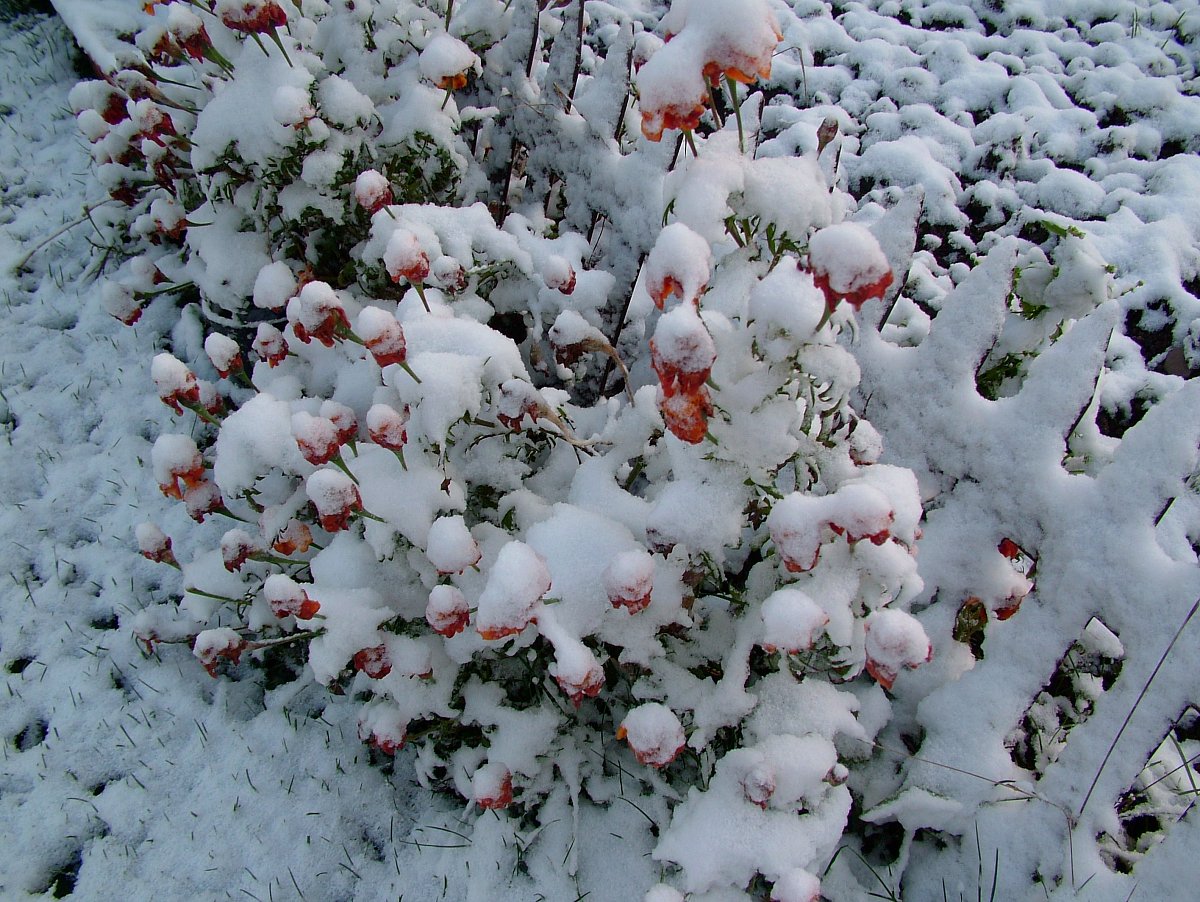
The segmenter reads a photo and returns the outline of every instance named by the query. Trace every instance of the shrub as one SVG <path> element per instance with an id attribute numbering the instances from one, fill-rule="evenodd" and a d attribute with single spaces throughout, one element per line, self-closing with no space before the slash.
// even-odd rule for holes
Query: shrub
<path id="1" fill-rule="evenodd" d="M 232 527 L 189 556 L 152 524 L 138 531 L 144 555 L 181 568 L 184 598 L 143 610 L 133 628 L 146 646 L 185 641 L 214 677 L 279 644 L 303 643 L 314 679 L 362 704 L 360 738 L 386 755 L 413 745 L 422 782 L 536 823 L 552 800 L 613 797 L 610 755 L 678 803 L 655 853 L 687 892 L 772 882 L 776 899 L 812 899 L 851 807 L 837 736 L 870 737 L 854 718 L 857 697 L 835 685 L 871 677 L 885 688 L 931 656 L 930 642 L 905 605 L 921 588 L 913 558 L 922 508 L 911 472 L 879 463 L 880 437 L 850 406 L 859 368 L 836 340 L 857 307 L 888 292 L 893 272 L 871 231 L 843 221 L 848 203 L 816 156 L 757 158 L 754 145 L 763 96 L 737 88 L 767 74 L 780 33 L 765 1 L 748 2 L 734 25 L 714 0 L 677 1 L 660 25 L 673 39 L 664 46 L 629 9 L 477 0 L 442 4 L 394 0 L 162 3 L 110 78 L 81 85 L 72 96 L 106 186 L 129 210 L 131 256 L 104 292 L 111 313 L 132 324 L 147 305 L 195 304 L 207 357 L 159 353 L 151 369 L 160 396 L 181 418 L 181 434 L 159 436 L 153 456 L 156 480 L 200 522 L 229 519 Z"/>

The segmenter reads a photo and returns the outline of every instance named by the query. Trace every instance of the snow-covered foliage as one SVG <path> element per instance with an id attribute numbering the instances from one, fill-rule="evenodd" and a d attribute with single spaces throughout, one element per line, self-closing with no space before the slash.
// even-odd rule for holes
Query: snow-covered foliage
<path id="1" fill-rule="evenodd" d="M 139 553 L 164 566 L 154 601 L 120 620 L 148 650 L 203 680 L 246 681 L 290 661 L 280 694 L 326 686 L 374 757 L 409 761 L 419 782 L 463 801 L 473 867 L 509 856 L 514 874 L 543 851 L 577 880 L 591 807 L 636 799 L 657 823 L 634 893 L 650 899 L 857 899 L 878 888 L 888 867 L 909 898 L 932 898 L 948 873 L 965 886 L 990 843 L 1015 875 L 1066 896 L 1084 882 L 1120 898 L 1149 847 L 1121 810 L 1175 815 L 1172 749 L 1194 746 L 1187 683 L 1166 667 L 1151 703 L 1137 697 L 1195 594 L 1196 398 L 1175 374 L 1194 366 L 1196 204 L 1166 202 L 1195 181 L 1193 129 L 1194 37 L 1156 5 L 1131 22 L 1087 4 L 895 3 L 746 2 L 732 21 L 723 2 L 239 1 L 133 10 L 135 44 L 108 43 L 104 80 L 80 85 L 71 98 L 111 198 L 102 221 L 128 258 L 96 298 L 118 320 L 172 334 L 159 355 L 146 348 L 146 383 L 178 417 L 143 455 L 179 514 L 136 526 Z M 1141 707 L 1126 762 L 1110 764 L 1104 747 L 1130 706 Z M 1140 597 L 1161 599 L 1163 618 L 1138 616 Z"/>
<path id="2" fill-rule="evenodd" d="M 148 646 L 185 633 L 209 674 L 280 643 L 305 642 L 316 680 L 365 700 L 361 737 L 387 753 L 414 743 L 424 785 L 454 789 L 493 812 L 515 806 L 531 819 L 565 779 L 575 800 L 606 768 L 588 753 L 598 738 L 626 739 L 637 765 L 659 769 L 674 794 L 717 781 L 681 811 L 658 853 L 693 892 L 796 879 L 827 864 L 850 808 L 832 739 L 801 719 L 745 728 L 771 673 L 779 704 L 800 704 L 813 667 L 848 681 L 865 670 L 884 686 L 931 656 L 929 639 L 904 607 L 922 587 L 913 563 L 921 501 L 912 475 L 856 456 L 851 436 L 866 425 L 849 403 L 860 372 L 836 337 L 849 315 L 838 304 L 882 297 L 893 277 L 885 252 L 867 228 L 841 221 L 851 203 L 810 158 L 756 160 L 751 146 L 764 97 L 737 100 L 734 86 L 768 76 L 780 33 L 766 2 L 750 6 L 732 30 L 715 4 L 675 4 L 680 33 L 639 75 L 637 104 L 647 138 L 686 125 L 690 152 L 671 159 L 635 137 L 600 137 L 571 101 L 611 108 L 631 100 L 628 71 L 618 70 L 636 21 L 613 10 L 606 24 L 571 6 L 561 28 L 575 28 L 576 72 L 564 72 L 558 40 L 542 73 L 527 56 L 533 7 L 478 0 L 443 9 L 420 3 L 369 0 L 350 5 L 192 7 L 166 4 L 137 36 L 147 65 L 76 89 L 81 118 L 99 115 L 96 158 L 164 285 L 197 293 L 216 389 L 169 352 L 155 356 L 151 375 L 165 404 L 200 418 L 202 452 L 188 435 L 162 435 L 154 447 L 155 479 L 200 522 L 216 513 L 244 524 L 223 534 L 218 555 L 198 549 L 181 564 L 185 601 L 143 610 L 135 628 Z M 789 827 L 804 843 L 752 837 L 728 860 L 689 840 L 691 811 L 744 806 L 751 817 L 778 821 L 812 812 Z M 590 199 L 613 183 L 608 168 L 637 167 L 647 203 L 591 240 L 579 231 L 607 213 Z M 518 183 L 515 157 L 552 142 L 583 141 L 592 171 L 548 155 Z M 762 781 L 728 796 L 723 779 L 763 753 Z M 822 763 L 792 775 L 785 757 L 816 742 Z M 693 114 L 679 118 L 675 70 L 687 70 Z M 488 165 L 506 143 L 514 166 L 497 178 Z M 805 206 L 784 212 L 770 197 L 770 183 Z M 539 97 L 538 121 L 517 114 L 516 99 Z M 161 538 L 143 529 L 146 555 L 166 560 Z M 138 298 L 131 262 L 116 282 Z M 141 84 L 119 110 L 120 85 Z M 787 793 L 765 793 L 776 772 Z M 639 247 L 645 272 L 630 282 Z"/>

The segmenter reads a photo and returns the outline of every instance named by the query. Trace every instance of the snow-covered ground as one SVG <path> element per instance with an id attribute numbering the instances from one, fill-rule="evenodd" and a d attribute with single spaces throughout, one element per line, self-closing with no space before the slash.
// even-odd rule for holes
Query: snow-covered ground
<path id="1" fill-rule="evenodd" d="M 915 836 L 879 829 L 898 849 L 853 845 L 877 865 L 877 877 L 846 853 L 825 876 L 828 897 L 848 900 L 893 890 L 912 900 L 995 892 L 995 898 L 1186 898 L 1200 836 L 1194 814 L 1165 822 L 1165 839 L 1123 875 L 1097 834 L 1120 831 L 1115 807 L 1153 753 L 1179 782 L 1180 770 L 1159 747 L 1173 720 L 1200 699 L 1193 659 L 1200 623 L 1192 622 L 1163 659 L 1200 588 L 1194 544 L 1200 536 L 1195 479 L 1200 338 L 1200 4 L 1102 0 L 951 3 L 893 0 L 833 4 L 795 0 L 772 82 L 797 100 L 763 119 L 774 151 L 805 149 L 814 123 L 833 115 L 847 137 L 840 166 L 868 224 L 923 197 L 923 212 L 905 289 L 879 340 L 866 331 L 854 350 L 863 370 L 866 413 L 883 437 L 886 462 L 911 467 L 920 479 L 928 516 L 918 562 L 928 591 L 917 607 L 936 650 L 934 663 L 900 679 L 894 702 L 864 692 L 865 716 L 892 715 L 876 756 L 898 762 L 893 780 L 874 780 L 870 819 L 926 829 Z M 179 535 L 191 527 L 181 508 L 159 496 L 147 466 L 153 437 L 175 427 L 150 386 L 149 360 L 174 322 L 155 307 L 131 330 L 103 312 L 95 282 L 106 256 L 83 208 L 106 199 L 65 98 L 77 76 L 71 38 L 58 20 L 28 17 L 0 25 L 0 291 L 5 313 L 0 335 L 0 662 L 8 694 L 0 710 L 0 895 L 87 898 L 634 900 L 660 878 L 655 836 L 669 813 L 661 797 L 619 798 L 606 808 L 584 806 L 574 851 L 551 826 L 516 850 L 499 820 L 419 789 L 405 754 L 383 767 L 356 737 L 357 708 L 306 679 L 209 680 L 186 648 L 165 646 L 149 658 L 128 629 L 135 612 L 177 590 L 174 571 L 142 559 L 132 535 L 148 519 Z M 1040 698 L 1053 751 L 1036 750 L 1015 793 L 998 784 L 1017 770 L 1004 744 L 1093 615 L 1121 639 L 1092 626 L 1085 650 L 1125 662 L 1116 681 L 1088 683 L 1097 711 L 1066 738 Z M 1013 618 L 990 624 L 982 661 L 950 637 L 964 597 L 1022 588 L 994 549 L 1002 536 L 1038 554 L 1037 587 Z M 1034 319 L 1003 315 L 1004 255 L 1019 254 L 1029 296 L 1076 323 L 1049 351 Z M 977 372 L 993 370 L 989 402 L 975 394 Z M 1176 743 L 1183 758 L 1196 753 L 1194 729 Z M 1030 250 L 1060 238 L 1049 261 Z M 574 878 L 562 866 L 572 851 L 580 857 Z M 920 741 L 919 759 L 905 757 L 904 744 Z M 1102 363 L 1098 408 L 1088 405 Z M 44 237 L 82 219 L 41 248 Z"/>

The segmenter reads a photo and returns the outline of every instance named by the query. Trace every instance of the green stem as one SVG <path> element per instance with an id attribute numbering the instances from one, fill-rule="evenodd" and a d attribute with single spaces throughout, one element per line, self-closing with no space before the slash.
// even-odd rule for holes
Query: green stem
<path id="1" fill-rule="evenodd" d="M 705 79 L 710 101 L 712 112 L 718 129 L 722 128 L 724 124 L 724 119 L 721 115 L 718 108 L 718 102 L 714 83 L 707 79 Z"/>
<path id="2" fill-rule="evenodd" d="M 428 303 L 424 290 L 423 283 L 418 282 L 412 283 L 426 311 L 431 313 L 431 309 Z"/>
<path id="3" fill-rule="evenodd" d="M 252 603 L 244 599 L 238 599 L 201 590 L 194 587 L 185 587 L 184 594 L 191 594 L 215 600 L 227 602 L 242 606 Z"/>
<path id="4" fill-rule="evenodd" d="M 739 142 L 739 148 L 740 152 L 745 153 L 744 131 L 742 117 L 737 95 L 736 85 L 735 81 L 726 76 L 725 81 L 729 92 L 737 123 Z"/>
<path id="5" fill-rule="evenodd" d="M 408 364 L 407 362 L 401 362 L 400 365 L 417 384 L 422 384 L 422 380 L 418 377 Z"/>
<path id="6" fill-rule="evenodd" d="M 325 634 L 327 630 L 323 627 L 316 630 L 298 632 L 287 636 L 272 640 L 264 640 L 251 643 L 248 650 L 258 650 L 280 646 L 300 641 L 307 641 L 318 637 Z"/>
<path id="7" fill-rule="evenodd" d="M 282 54 L 289 67 L 294 67 L 278 33 L 278 29 L 271 29 L 270 36 Z"/>
<path id="8" fill-rule="evenodd" d="M 331 461 L 336 466 L 357 485 L 359 484 L 358 480 L 350 470 L 339 453 L 331 457 Z"/>
<path id="9" fill-rule="evenodd" d="M 214 512 L 223 516 L 241 523 L 249 523 L 250 521 L 234 514 L 223 505 L 217 508 L 216 508 Z"/>
<path id="10" fill-rule="evenodd" d="M 698 157 L 698 153 L 691 130 L 689 129 L 683 129 L 683 135 L 685 140 L 695 159 Z"/>
<path id="11" fill-rule="evenodd" d="M 208 412 L 200 403 L 193 405 L 184 405 L 197 416 L 208 424 L 220 427 L 221 422 Z"/>
<path id="12" fill-rule="evenodd" d="M 258 46 L 265 56 L 269 56 L 269 53 L 257 33 L 253 32 L 249 32 L 251 37 Z"/>

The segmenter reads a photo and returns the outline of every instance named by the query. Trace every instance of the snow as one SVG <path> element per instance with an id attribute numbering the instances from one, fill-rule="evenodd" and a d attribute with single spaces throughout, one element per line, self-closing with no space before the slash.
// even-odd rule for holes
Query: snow
<path id="1" fill-rule="evenodd" d="M 533 548 L 523 542 L 513 541 L 504 545 L 488 572 L 488 582 L 478 601 L 476 629 L 486 639 L 495 639 L 520 632 L 535 617 L 535 608 L 551 587 L 551 576 L 544 560 Z"/>
<path id="2" fill-rule="evenodd" d="M 1121 831 L 1116 805 L 1195 693 L 1187 632 L 1155 669 L 1195 598 L 1197 349 L 1196 4 L 901 2 L 754 4 L 735 22 L 718 2 L 677 2 L 661 22 L 640 3 L 587 4 L 588 17 L 649 59 L 635 77 L 645 101 L 586 129 L 577 112 L 609 99 L 589 42 L 574 113 L 533 92 L 554 61 L 543 57 L 518 98 L 471 94 L 499 67 L 524 63 L 508 45 L 482 59 L 469 87 L 397 93 L 402 65 L 371 70 L 354 28 L 332 40 L 314 21 L 337 5 L 307 0 L 285 8 L 289 66 L 268 36 L 218 44 L 238 72 L 198 114 L 191 165 L 212 167 L 228 153 L 259 169 L 303 144 L 305 191 L 287 196 L 283 217 L 319 207 L 349 155 L 338 129 L 379 129 L 395 140 L 425 129 L 450 142 L 461 121 L 497 159 L 491 103 L 595 137 L 536 145 L 511 197 L 537 231 L 542 160 L 568 161 L 569 182 L 590 166 L 600 200 L 563 194 L 564 232 L 588 230 L 583 210 L 607 210 L 589 242 L 533 253 L 524 227 L 487 233 L 482 203 L 436 220 L 410 205 L 378 209 L 368 257 L 380 261 L 398 221 L 429 256 L 428 314 L 412 290 L 367 304 L 363 287 L 337 281 L 336 305 L 361 333 L 360 306 L 402 322 L 413 373 L 386 372 L 349 340 L 328 348 L 278 331 L 301 275 L 228 210 L 157 203 L 129 234 L 147 236 L 152 250 L 94 282 L 102 266 L 87 244 L 121 220 L 115 204 L 93 207 L 119 180 L 127 147 L 165 161 L 166 128 L 187 129 L 191 112 L 140 100 L 135 122 L 61 113 L 104 89 L 74 90 L 68 43 L 52 19 L 2 23 L 0 270 L 6 308 L 0 424 L 5 573 L 0 648 L 8 688 L 0 801 L 0 892 L 16 899 L 50 894 L 61 879 L 81 898 L 172 893 L 322 899 L 449 893 L 467 899 L 565 898 L 732 899 L 758 870 L 772 899 L 860 899 L 882 887 L 856 859 L 855 813 L 904 837 L 904 857 L 878 873 L 908 899 L 987 890 L 993 853 L 1001 862 L 997 898 L 1172 896 L 1187 881 L 1197 826 L 1185 816 L 1126 875 L 1106 863 L 1095 836 Z M 485 737 L 445 762 L 400 749 L 428 711 L 449 709 L 419 675 L 455 672 L 439 648 L 379 628 L 393 618 L 481 616 L 503 596 L 539 621 L 493 660 L 553 649 L 553 702 L 589 701 L 597 667 L 654 667 L 675 627 L 698 625 L 730 678 L 702 681 L 685 669 L 637 689 L 704 738 L 743 705 L 745 748 L 717 760 L 709 788 L 668 805 L 666 782 L 614 739 L 622 709 L 592 748 L 554 746 L 557 715 L 514 708 L 479 685 L 464 720 Z M 686 317 L 713 340 L 715 400 L 769 397 L 767 370 L 737 371 L 742 325 L 772 365 L 802 361 L 815 393 L 787 403 L 806 412 L 827 385 L 852 385 L 838 433 L 760 435 L 715 411 L 708 426 L 721 445 L 652 438 L 662 427 L 644 347 Z M 343 451 L 371 512 L 288 578 L 253 560 L 231 574 L 210 547 L 265 544 L 308 503 L 292 420 L 367 418 L 408 433 L 406 471 L 387 447 Z M 1073 640 L 1125 663 L 1110 687 L 1089 683 L 1096 711 L 1061 741 L 1061 757 L 1034 778 L 1004 744 Z M 697 72 L 739 50 L 757 79 L 769 48 L 771 101 L 743 107 L 755 159 L 740 160 L 733 121 L 677 156 L 636 136 L 638 115 L 710 102 Z M 723 223 L 738 208 L 797 236 L 828 227 L 856 236 L 825 256 L 840 291 L 865 271 L 896 273 L 883 303 L 839 313 L 818 333 L 825 306 L 796 246 L 770 261 L 749 261 Z M 630 364 L 634 404 L 613 393 L 594 409 L 575 404 L 528 348 L 483 326 L 497 310 L 517 314 L 555 341 L 608 339 Z M 463 2 L 392 21 L 381 44 L 451 75 L 447 47 L 510 27 L 501 6 Z M 240 649 L 238 607 L 183 588 L 238 598 L 249 624 L 299 616 L 303 597 L 320 603 L 307 671 L 268 690 L 260 677 L 287 649 Z M 556 445 L 547 422 L 461 450 L 462 417 L 490 418 L 507 379 L 521 379 L 595 446 Z M 106 73 L 122 68 L 114 39 L 150 21 L 132 0 L 55 0 L 79 40 Z M 191 405 L 240 343 L 264 356 L 251 376 L 269 395 L 221 382 L 235 404 L 216 441 L 192 413 L 175 416 L 153 393 Z M 844 686 L 778 671 L 742 690 L 735 676 L 757 642 L 778 635 L 796 673 L 823 642 L 840 647 Z M 529 835 L 504 814 L 505 781 L 541 773 L 551 753 L 544 819 Z M 951 636 L 959 605 L 974 594 L 989 609 L 1024 598 L 1009 620 L 988 619 L 981 658 Z M 261 529 L 215 514 L 196 524 L 150 480 L 186 490 L 193 511 L 261 492 Z M 774 505 L 729 462 L 787 458 L 797 450 L 820 466 L 787 472 Z M 746 577 L 747 595 L 729 601 L 683 586 L 703 556 Z M 394 667 L 368 707 L 352 700 L 369 678 L 346 673 L 356 653 L 383 644 Z M 475 297 L 483 235 L 521 286 Z M 511 536 L 547 559 L 533 584 L 499 566 Z M 626 784 L 580 786 L 574 755 L 616 762 Z M 186 271 L 155 243 L 184 218 L 196 266 Z M 207 306 L 181 315 L 155 276 L 197 284 Z M 483 816 L 416 787 L 444 781 L 497 810 Z M 334 469 L 318 471 L 314 500 L 347 494 L 354 483 Z M 1033 575 L 1018 574 L 996 548 L 1007 537 L 1037 558 Z M 990 400 L 974 385 L 1008 355 L 1019 362 Z M 644 272 L 605 272 L 619 243 L 630 259 L 649 251 Z M 541 12 L 546 33 L 570 34 L 570 5 Z M 446 643 L 464 661 L 486 641 L 469 628 Z M 603 313 L 634 291 L 620 342 Z M 483 517 L 472 479 L 509 492 Z M 176 4 L 154 17 L 182 35 L 194 16 Z M 461 563 L 477 546 L 481 568 L 436 572 L 443 553 Z M 538 441 L 523 469 L 495 446 Z M 738 635 L 729 607 L 749 604 L 754 635 Z M 818 159 L 816 130 L 831 115 L 840 128 Z M 613 609 L 615 584 L 652 604 Z M 765 504 L 770 538 L 744 526 Z M 82 134 L 109 168 L 93 178 Z M 247 331 L 224 322 L 254 299 Z M 300 323 L 310 332 L 338 325 L 325 312 Z M 170 547 L 185 571 L 149 561 Z M 345 697 L 322 690 L 349 678 Z"/>
<path id="3" fill-rule="evenodd" d="M 677 716 L 667 707 L 659 703 L 651 702 L 633 708 L 625 716 L 618 730 L 618 738 L 625 738 L 640 763 L 656 767 L 667 765 L 682 750 L 685 740 L 683 728 Z"/>

